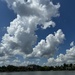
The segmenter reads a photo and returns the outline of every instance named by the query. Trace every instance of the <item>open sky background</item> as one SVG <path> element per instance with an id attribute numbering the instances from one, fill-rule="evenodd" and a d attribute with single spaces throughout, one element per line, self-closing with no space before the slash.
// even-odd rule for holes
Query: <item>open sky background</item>
<path id="1" fill-rule="evenodd" d="M 52 20 L 53 21 L 57 24 L 56 25 L 54 28 L 51 27 L 44 30 L 40 28 L 42 27 L 38 26 L 38 31 L 37 29 L 36 33 L 38 36 L 37 43 L 36 43 L 37 45 L 39 41 L 40 42 L 41 39 L 45 39 L 47 35 L 48 36 L 50 34 L 52 34 L 58 30 L 59 29 L 61 29 L 65 36 L 65 40 L 64 41 L 59 47 L 59 49 L 54 56 L 54 58 L 52 58 L 52 57 L 48 59 L 48 60 L 49 63 L 46 63 L 47 61 L 47 60 L 44 56 L 44 58 L 38 58 L 37 56 L 37 62 L 40 64 L 44 63 L 45 64 L 48 64 L 48 66 L 51 62 L 50 63 L 49 60 L 55 62 L 55 63 L 59 63 L 60 62 L 56 62 L 52 60 L 51 59 L 51 58 L 55 60 L 57 59 L 57 54 L 59 58 L 60 56 L 59 57 L 60 53 L 64 55 L 65 57 L 66 55 L 64 54 L 68 54 L 66 53 L 66 49 L 67 49 L 71 50 L 68 48 L 70 48 L 70 44 L 71 42 L 73 48 L 74 46 L 74 42 L 71 41 L 75 41 L 75 0 L 53 0 L 51 1 L 55 4 L 60 3 L 60 7 L 59 10 L 60 16 L 58 17 L 53 17 Z M 0 41 L 2 41 L 2 37 L 3 37 L 6 32 L 7 34 L 7 27 L 11 26 L 10 25 L 10 22 L 14 20 L 17 16 L 16 12 L 15 14 L 14 11 L 11 9 L 9 9 L 6 2 L 3 1 L 5 0 L 0 0 Z M 26 59 L 25 62 L 27 60 L 28 62 L 26 63 L 32 62 L 30 61 L 34 61 L 34 60 L 30 58 L 30 59 Z M 19 56 L 18 57 L 18 61 L 20 58 L 22 62 L 23 61 L 21 57 Z M 68 60 L 70 59 L 66 58 L 64 58 Z M 41 61 L 39 60 L 41 59 Z"/>

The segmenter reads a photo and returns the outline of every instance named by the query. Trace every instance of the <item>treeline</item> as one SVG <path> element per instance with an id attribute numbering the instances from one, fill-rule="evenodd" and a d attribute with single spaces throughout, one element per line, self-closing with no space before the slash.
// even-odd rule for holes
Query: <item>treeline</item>
<path id="1" fill-rule="evenodd" d="M 63 64 L 65 65 L 57 66 L 43 66 L 35 65 L 21 66 L 15 66 L 11 65 L 5 66 L 0 67 L 0 72 L 19 72 L 32 71 L 52 71 L 50 70 L 56 71 L 69 70 L 75 70 L 75 64 Z"/>

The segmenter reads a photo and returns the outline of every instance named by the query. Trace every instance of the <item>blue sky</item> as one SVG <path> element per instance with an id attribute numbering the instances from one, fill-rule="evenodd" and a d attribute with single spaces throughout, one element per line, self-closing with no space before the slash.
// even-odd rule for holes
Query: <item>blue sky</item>
<path id="1" fill-rule="evenodd" d="M 36 32 L 36 33 L 38 36 L 37 43 L 40 42 L 41 39 L 45 39 L 48 34 L 52 34 L 58 30 L 59 29 L 61 29 L 65 35 L 65 39 L 63 44 L 60 45 L 59 50 L 60 51 L 57 51 L 55 56 L 59 55 L 60 53 L 65 54 L 66 53 L 66 49 L 69 49 L 70 47 L 70 43 L 73 41 L 75 41 L 75 32 L 74 34 L 75 30 L 75 8 L 74 10 L 75 6 L 75 0 L 70 1 L 72 0 L 53 0 L 53 3 L 56 4 L 59 2 L 61 7 L 59 9 L 60 16 L 55 18 L 54 16 L 52 19 L 56 24 L 57 25 L 53 28 L 48 28 L 44 30 L 39 27 L 39 28 Z M 2 37 L 6 32 L 7 34 L 6 30 L 5 26 L 6 27 L 10 26 L 10 22 L 14 20 L 16 17 L 16 15 L 12 9 L 9 9 L 6 3 L 6 2 L 0 0 L 0 42 L 2 38 Z M 44 60 L 43 58 L 42 62 Z"/>
<path id="2" fill-rule="evenodd" d="M 12 10 L 8 9 L 7 4 L 3 1 L 0 0 L 0 41 L 2 37 L 6 31 L 7 30 L 3 27 L 5 27 L 9 26 L 11 21 L 16 17 L 16 15 Z"/>

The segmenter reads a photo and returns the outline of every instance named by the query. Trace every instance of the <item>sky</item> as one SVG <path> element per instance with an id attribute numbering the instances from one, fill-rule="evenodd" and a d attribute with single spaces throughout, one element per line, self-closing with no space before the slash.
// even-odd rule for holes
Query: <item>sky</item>
<path id="1" fill-rule="evenodd" d="M 65 63 L 75 63 L 75 47 L 74 43 L 75 39 L 75 33 L 74 35 L 75 30 L 75 26 L 74 28 L 75 22 L 75 9 L 74 11 L 75 3 L 74 5 L 75 1 L 74 0 L 70 1 L 71 0 L 21 0 L 23 1 L 17 0 L 0 0 L 0 62 L 1 67 L 3 65 L 26 65 L 31 64 L 46 65 L 50 66 L 61 65 Z"/>

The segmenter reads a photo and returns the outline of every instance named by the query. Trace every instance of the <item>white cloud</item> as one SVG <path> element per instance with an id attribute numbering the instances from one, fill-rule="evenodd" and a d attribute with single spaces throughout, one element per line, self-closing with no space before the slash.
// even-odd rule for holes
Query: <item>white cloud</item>
<path id="1" fill-rule="evenodd" d="M 43 29 L 44 27 L 45 29 L 50 26 L 52 25 L 54 28 L 55 24 L 53 21 L 51 21 L 52 16 L 53 17 L 55 17 L 59 16 L 58 10 L 60 6 L 59 2 L 57 5 L 54 5 L 51 1 L 47 0 L 43 1 L 44 0 L 28 0 L 27 2 L 24 0 L 19 1 L 21 0 L 12 0 L 14 1 L 10 0 L 6 0 L 6 1 L 8 4 L 9 8 L 13 9 L 14 11 L 15 12 L 21 16 L 22 17 L 26 16 L 24 17 L 34 16 L 32 17 L 37 16 L 38 17 L 37 21 L 38 19 L 40 24 L 41 23 L 43 25 Z M 50 22 L 46 23 L 44 22 L 47 20 L 49 20 Z M 38 21 L 37 22 L 38 24 Z M 44 25 L 44 23 L 45 23 L 45 24 Z M 49 23 L 49 24 L 48 25 L 48 23 Z M 46 24 L 47 24 L 47 25 L 46 26 Z"/>
<path id="2" fill-rule="evenodd" d="M 55 27 L 55 23 L 52 21 L 48 21 L 50 22 L 45 22 L 42 27 L 44 29 L 48 28 L 46 27 L 52 27 L 50 26 Z"/>
<path id="3" fill-rule="evenodd" d="M 37 24 L 42 25 L 41 29 L 42 28 L 45 29 L 51 26 L 54 27 L 55 25 L 55 24 L 52 20 L 51 21 L 52 17 L 56 17 L 60 15 L 59 14 L 58 11 L 60 6 L 59 2 L 57 5 L 54 5 L 51 1 L 47 0 L 27 0 L 27 2 L 24 0 L 5 0 L 7 3 L 9 8 L 13 10 L 14 10 L 14 11 L 17 15 L 17 16 L 11 23 L 10 21 L 10 25 L 11 26 L 7 27 L 7 32 L 2 38 L 2 40 L 0 44 L 0 56 L 4 57 L 7 56 L 9 58 L 11 58 L 17 54 L 20 55 L 25 55 L 23 54 L 27 55 L 33 53 L 35 53 L 33 52 L 37 50 L 35 49 L 37 49 L 41 46 L 39 44 L 43 45 L 43 44 L 43 43 L 47 45 L 44 47 L 44 46 L 42 46 L 42 52 L 40 49 L 39 52 L 41 51 L 42 54 L 39 56 L 44 55 L 44 56 L 46 55 L 48 54 L 48 55 L 52 55 L 51 54 L 50 52 L 52 52 L 53 55 L 55 51 L 54 52 L 54 48 L 56 51 L 57 46 L 61 43 L 63 38 L 61 35 L 62 35 L 62 31 L 60 30 L 54 35 L 51 34 L 46 37 L 46 42 L 45 40 L 41 40 L 41 41 L 34 49 L 33 47 L 35 44 L 37 40 L 38 35 L 34 32 L 37 30 Z M 52 51 L 48 49 L 52 48 Z M 44 49 L 43 51 L 43 47 L 46 49 L 45 50 Z M 49 51 L 50 54 L 47 53 Z M 51 47 L 48 46 L 51 45 Z M 51 40 L 52 38 L 52 42 Z M 49 41 L 50 39 L 50 43 Z M 46 50 L 47 50 L 47 52 L 46 51 L 45 51 Z M 60 38 L 59 36 L 60 35 Z M 57 45 L 56 44 L 57 42 Z M 55 46 L 52 46 L 53 45 Z"/>
<path id="4" fill-rule="evenodd" d="M 27 61 L 22 62 L 20 65 L 22 66 L 26 66 L 32 64 L 34 64 L 34 60 L 33 62 Z"/>
<path id="5" fill-rule="evenodd" d="M 70 46 L 74 46 L 74 42 L 73 40 L 70 44 Z"/>
<path id="6" fill-rule="evenodd" d="M 52 66 L 57 65 L 61 65 L 65 63 L 69 64 L 72 63 L 74 64 L 75 62 L 75 46 L 70 47 L 72 48 L 66 50 L 66 54 L 59 54 L 56 59 L 54 58 L 49 58 L 47 63 L 45 64 L 48 65 L 54 65 Z"/>
<path id="7" fill-rule="evenodd" d="M 43 39 L 37 44 L 39 45 L 37 45 L 33 48 L 33 52 L 26 57 L 40 57 L 45 56 L 46 57 L 50 57 L 54 56 L 55 52 L 57 51 L 59 46 L 63 41 L 65 39 L 65 35 L 63 33 L 61 29 L 58 30 L 58 31 L 54 33 L 54 36 L 53 34 L 49 34 L 46 38 L 46 40 L 43 40 Z"/>
<path id="8" fill-rule="evenodd" d="M 28 0 L 27 2 L 24 0 L 12 0 L 14 1 L 10 0 L 6 0 L 6 1 L 8 4 L 9 8 L 11 8 L 18 14 L 22 16 L 28 16 L 33 15 L 31 16 L 35 15 L 41 17 L 48 18 L 54 16 L 58 16 L 59 14 L 58 15 L 58 10 L 57 9 L 61 6 L 59 4 L 55 5 L 51 2 L 48 0 L 42 1 L 44 0 Z"/>

